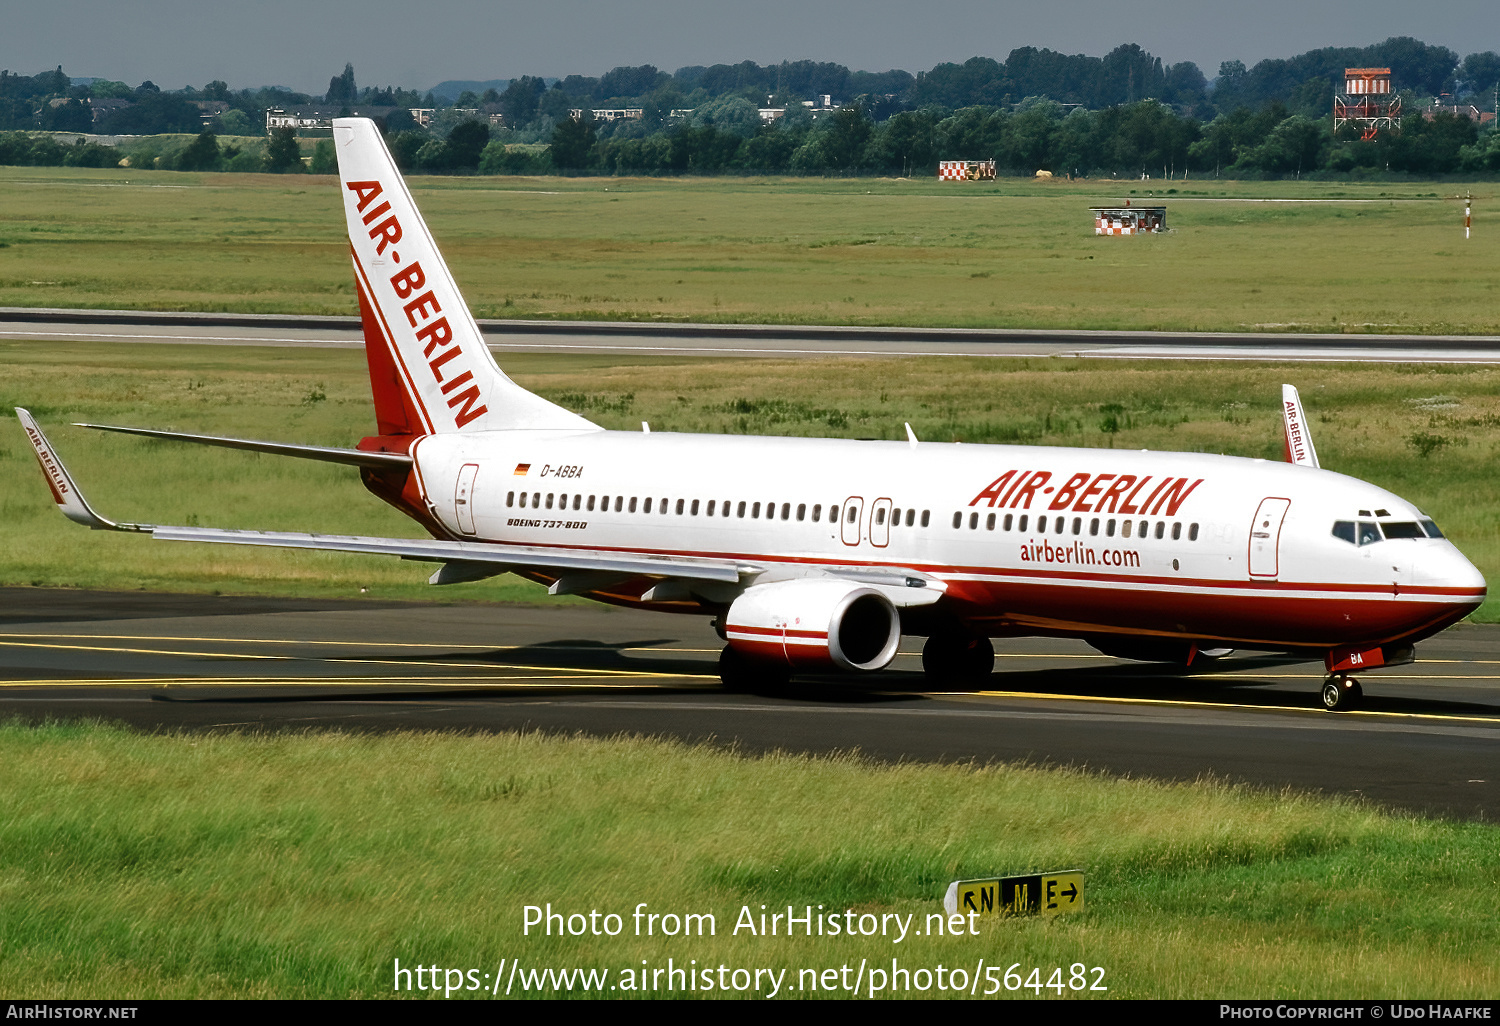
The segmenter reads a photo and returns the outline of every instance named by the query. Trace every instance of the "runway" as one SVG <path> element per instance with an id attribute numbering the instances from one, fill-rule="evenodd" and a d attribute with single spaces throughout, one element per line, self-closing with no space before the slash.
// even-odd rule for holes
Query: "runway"
<path id="1" fill-rule="evenodd" d="M 1262 786 L 1358 796 L 1417 813 L 1490 820 L 1500 816 L 1500 627 L 1462 625 L 1419 646 L 1417 664 L 1364 675 L 1366 703 L 1353 713 L 1328 714 L 1316 702 L 1322 666 L 1234 656 L 1190 677 L 1102 656 L 1082 644 L 1048 639 L 998 641 L 996 673 L 981 692 L 927 692 L 912 638 L 889 672 L 857 680 L 808 677 L 783 694 L 728 693 L 714 675 L 720 643 L 705 620 L 591 606 L 397 605 L 355 602 L 0 589 L 0 714 L 25 720 L 103 718 L 150 730 L 392 729 L 641 733 L 736 746 L 740 751 L 858 752 L 888 761 L 1023 761 L 1170 780 L 1215 777 Z"/>
<path id="2" fill-rule="evenodd" d="M 479 321 L 489 347 L 499 355 L 509 352 L 719 357 L 1066 357 L 1085 359 L 1161 359 L 1500 364 L 1500 339 L 1480 336 L 1420 336 L 1262 332 L 1230 333 L 894 328 L 595 322 Z M 25 309 L 0 309 L 0 339 L 35 342 L 92 341 L 101 343 L 330 348 L 358 348 L 364 343 L 357 319 L 341 317 Z"/>

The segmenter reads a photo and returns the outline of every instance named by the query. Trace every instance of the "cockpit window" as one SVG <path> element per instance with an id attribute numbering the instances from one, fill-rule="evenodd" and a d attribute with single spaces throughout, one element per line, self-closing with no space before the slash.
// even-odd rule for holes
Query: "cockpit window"
<path id="1" fill-rule="evenodd" d="M 1430 519 L 1423 519 L 1420 523 L 1430 538 L 1441 538 L 1445 537 L 1434 522 Z"/>
<path id="2" fill-rule="evenodd" d="M 1387 522 L 1382 525 L 1386 539 L 1420 538 L 1426 537 L 1417 523 L 1413 522 Z"/>
<path id="3" fill-rule="evenodd" d="M 1336 521 L 1333 526 L 1332 533 L 1334 537 L 1341 539 L 1351 544 L 1356 544 L 1355 527 L 1354 522 L 1348 521 Z"/>
<path id="4" fill-rule="evenodd" d="M 1359 522 L 1357 537 L 1359 546 L 1377 543 L 1382 540 L 1379 528 L 1375 523 L 1365 522 Z"/>

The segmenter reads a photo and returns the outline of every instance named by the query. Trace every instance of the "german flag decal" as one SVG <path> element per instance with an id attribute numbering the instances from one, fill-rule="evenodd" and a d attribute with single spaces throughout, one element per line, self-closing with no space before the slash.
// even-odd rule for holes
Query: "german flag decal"
<path id="1" fill-rule="evenodd" d="M 526 476 L 528 473 L 531 465 L 528 463 L 518 463 L 513 473 L 513 476 Z"/>

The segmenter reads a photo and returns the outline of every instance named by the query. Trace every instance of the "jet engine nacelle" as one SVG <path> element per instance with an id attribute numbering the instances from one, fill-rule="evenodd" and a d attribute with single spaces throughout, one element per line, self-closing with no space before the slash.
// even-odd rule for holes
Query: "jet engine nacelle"
<path id="1" fill-rule="evenodd" d="M 876 589 L 850 581 L 831 579 L 800 579 L 753 586 L 734 601 L 725 617 L 725 636 L 729 646 L 749 657 L 802 669 L 831 669 L 873 672 L 887 666 L 895 656 L 901 636 L 899 615 L 892 601 Z"/>

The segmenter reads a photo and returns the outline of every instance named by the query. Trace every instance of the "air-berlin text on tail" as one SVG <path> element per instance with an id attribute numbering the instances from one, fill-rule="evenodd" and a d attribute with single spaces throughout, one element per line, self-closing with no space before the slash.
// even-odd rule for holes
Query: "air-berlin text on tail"
<path id="1" fill-rule="evenodd" d="M 455 375 L 453 371 L 463 366 L 443 368 L 464 354 L 433 290 L 422 291 L 427 283 L 426 274 L 417 260 L 412 262 L 389 278 L 398 300 L 406 301 L 402 308 L 418 342 L 423 344 L 423 356 L 449 407 L 455 410 L 456 425 L 461 428 L 488 411 L 472 371 L 465 369 Z M 378 181 L 348 182 L 346 188 L 357 196 L 357 209 L 363 223 L 370 226 L 369 237 L 376 242 L 376 254 L 381 255 L 402 238 L 402 228 L 388 200 L 377 202 L 384 189 Z M 392 247 L 390 257 L 393 263 L 400 264 L 399 252 Z"/>
<path id="2" fill-rule="evenodd" d="M 1301 421 L 1300 410 L 1295 402 L 1287 401 L 1283 404 L 1286 428 L 1286 452 L 1290 463 L 1307 463 L 1307 448 L 1304 441 L 1305 431 Z"/>
<path id="3" fill-rule="evenodd" d="M 1047 484 L 1053 478 L 1049 471 L 1009 470 L 993 481 L 971 500 L 970 506 L 985 505 L 990 508 L 1031 509 L 1034 500 L 1047 503 L 1044 509 L 1083 512 L 1158 515 L 1173 516 L 1203 480 L 1174 477 L 1157 478 L 1152 475 L 1074 473 L 1060 488 Z"/>

